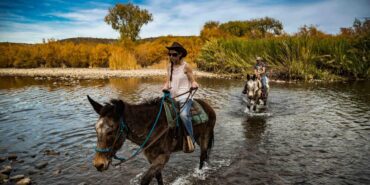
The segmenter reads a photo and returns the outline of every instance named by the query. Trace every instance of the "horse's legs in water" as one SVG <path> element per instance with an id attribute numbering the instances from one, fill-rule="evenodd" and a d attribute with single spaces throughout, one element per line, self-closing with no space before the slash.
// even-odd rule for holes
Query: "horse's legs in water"
<path id="1" fill-rule="evenodd" d="M 253 105 L 253 111 L 256 111 L 257 109 L 257 104 Z"/>
<path id="2" fill-rule="evenodd" d="M 244 109 L 244 113 L 250 112 L 249 111 L 251 106 L 248 104 L 247 105 L 247 106 L 245 110 Z"/>
<path id="3" fill-rule="evenodd" d="M 147 185 L 150 183 L 154 176 L 157 178 L 158 184 L 163 184 L 163 182 L 161 172 L 164 167 L 164 165 L 168 162 L 169 158 L 169 154 L 161 154 L 152 159 L 149 156 L 148 158 L 151 165 L 149 169 L 144 175 L 141 181 L 141 184 L 143 185 Z"/>

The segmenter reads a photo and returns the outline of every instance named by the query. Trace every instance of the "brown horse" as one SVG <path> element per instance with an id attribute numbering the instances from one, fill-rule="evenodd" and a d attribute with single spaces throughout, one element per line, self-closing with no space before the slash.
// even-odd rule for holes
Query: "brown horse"
<path id="1" fill-rule="evenodd" d="M 157 98 L 147 102 L 139 104 L 130 104 L 118 99 L 114 99 L 104 105 L 99 104 L 88 96 L 89 101 L 100 117 L 95 125 L 97 136 L 97 147 L 104 151 L 96 152 L 93 162 L 98 171 L 102 171 L 107 170 L 112 160 L 116 153 L 121 147 L 127 139 L 138 145 L 142 144 L 150 131 L 159 111 L 161 103 L 161 99 Z M 150 143 L 151 145 L 143 151 L 144 154 L 151 166 L 141 179 L 141 184 L 149 184 L 154 176 L 159 184 L 163 184 L 162 176 L 161 172 L 165 165 L 168 161 L 172 152 L 180 151 L 182 148 L 182 139 L 176 135 L 174 129 L 169 129 L 164 110 L 159 116 L 158 122 L 146 146 Z M 202 100 L 196 100 L 202 105 L 209 117 L 209 121 L 203 124 L 195 125 L 193 130 L 195 139 L 201 150 L 199 169 L 201 169 L 208 158 L 213 144 L 214 136 L 213 130 L 215 125 L 216 115 L 214 111 L 207 103 Z M 124 122 L 124 128 L 120 125 Z M 163 135 L 160 134 L 166 129 Z M 159 137 L 157 141 L 154 140 Z"/>

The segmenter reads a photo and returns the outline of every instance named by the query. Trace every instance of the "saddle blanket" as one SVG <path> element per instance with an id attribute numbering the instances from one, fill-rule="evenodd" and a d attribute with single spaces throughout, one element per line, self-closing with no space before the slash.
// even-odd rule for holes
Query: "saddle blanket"
<path id="1" fill-rule="evenodd" d="M 203 108 L 197 101 L 198 100 L 193 100 L 192 106 L 190 111 L 192 116 L 192 122 L 193 126 L 207 122 L 209 119 L 207 114 Z M 168 101 L 166 101 L 165 100 L 164 105 L 167 121 L 168 123 L 170 128 L 172 128 L 176 127 L 176 115 L 178 115 L 179 114 L 179 110 L 178 106 L 174 105 L 177 107 L 173 107 L 172 103 Z M 179 123 L 181 123 L 181 120 L 179 116 Z"/>

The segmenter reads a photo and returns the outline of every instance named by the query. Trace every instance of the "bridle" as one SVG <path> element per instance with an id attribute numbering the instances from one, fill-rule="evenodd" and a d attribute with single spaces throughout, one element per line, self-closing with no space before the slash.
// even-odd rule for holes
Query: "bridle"
<path id="1" fill-rule="evenodd" d="M 95 151 L 98 153 L 105 153 L 112 154 L 110 153 L 114 152 L 114 147 L 117 142 L 123 135 L 124 131 L 129 132 L 129 129 L 125 123 L 124 124 L 123 118 L 120 118 L 119 129 L 118 129 L 113 143 L 111 147 L 105 148 L 101 148 L 95 147 Z M 113 158 L 116 159 L 120 160 L 122 158 L 117 157 L 116 154 L 113 154 Z M 112 156 L 111 154 L 110 156 Z"/>
<path id="2" fill-rule="evenodd" d="M 253 91 L 253 95 L 252 99 L 250 99 L 248 98 L 249 101 L 254 100 L 256 100 L 257 94 L 258 91 L 263 89 L 258 85 L 259 82 L 255 82 L 258 84 L 256 86 L 254 83 Z M 245 93 L 246 92 L 247 95 L 249 92 L 249 88 L 247 87 L 246 89 Z M 246 86 L 248 86 L 248 81 L 246 85 Z M 258 86 L 257 87 L 257 88 L 254 87 Z"/>

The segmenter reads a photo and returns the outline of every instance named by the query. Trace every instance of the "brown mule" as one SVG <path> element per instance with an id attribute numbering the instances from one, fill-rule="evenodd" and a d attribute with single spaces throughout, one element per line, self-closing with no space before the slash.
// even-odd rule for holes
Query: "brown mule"
<path id="1" fill-rule="evenodd" d="M 105 151 L 96 153 L 93 162 L 94 166 L 100 171 L 107 170 L 115 154 L 121 147 L 127 139 L 138 145 L 141 145 L 150 131 L 158 113 L 161 103 L 161 99 L 155 99 L 149 102 L 133 105 L 117 99 L 112 100 L 103 106 L 92 99 L 88 96 L 89 101 L 100 117 L 95 125 L 97 136 L 97 148 L 106 149 L 112 149 Z M 147 172 L 142 176 L 141 184 L 149 184 L 154 176 L 159 184 L 163 184 L 162 176 L 161 172 L 165 165 L 168 161 L 172 152 L 181 151 L 183 143 L 182 138 L 177 138 L 174 129 L 169 129 L 164 111 L 163 110 L 159 117 L 157 125 L 146 145 L 146 146 L 159 136 L 159 139 L 143 151 L 145 156 L 151 165 Z M 214 111 L 207 103 L 202 100 L 197 100 L 205 110 L 209 117 L 209 121 L 203 124 L 195 125 L 193 129 L 195 139 L 201 150 L 199 169 L 201 169 L 208 158 L 214 141 L 214 128 L 216 119 L 216 115 Z M 122 120 L 125 124 L 125 128 L 120 133 L 120 127 Z M 167 130 L 163 135 L 160 134 Z"/>

